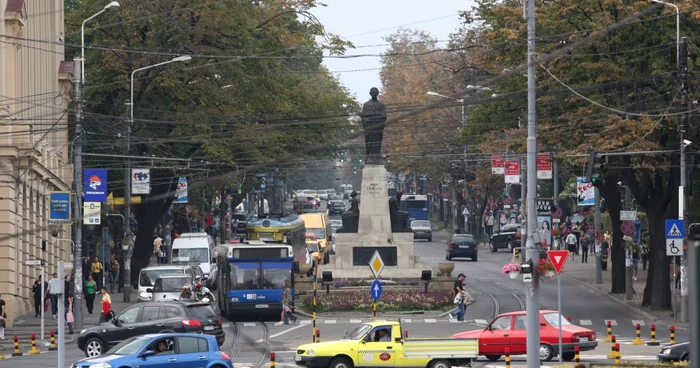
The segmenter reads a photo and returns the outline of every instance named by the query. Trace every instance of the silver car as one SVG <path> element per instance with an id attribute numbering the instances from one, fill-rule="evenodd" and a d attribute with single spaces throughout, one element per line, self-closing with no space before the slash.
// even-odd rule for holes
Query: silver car
<path id="1" fill-rule="evenodd" d="M 426 220 L 415 220 L 410 223 L 410 226 L 414 234 L 414 239 L 425 239 L 432 242 L 432 230 L 430 222 Z"/>
<path id="2" fill-rule="evenodd" d="M 177 275 L 166 275 L 156 279 L 153 288 L 150 288 L 146 291 L 152 294 L 151 300 L 155 302 L 164 301 L 178 301 L 182 292 L 184 286 L 187 285 L 190 287 L 190 291 L 194 298 L 194 289 L 188 277 Z"/>

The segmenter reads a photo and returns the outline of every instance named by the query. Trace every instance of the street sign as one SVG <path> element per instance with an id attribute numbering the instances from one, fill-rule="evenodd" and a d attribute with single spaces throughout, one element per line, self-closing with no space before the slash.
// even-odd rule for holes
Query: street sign
<path id="1" fill-rule="evenodd" d="M 620 220 L 623 221 L 636 221 L 637 219 L 637 211 L 620 211 Z"/>
<path id="2" fill-rule="evenodd" d="M 665 229 L 666 239 L 684 239 L 684 221 L 679 219 L 667 219 L 665 222 Z"/>
<path id="3" fill-rule="evenodd" d="M 519 161 L 512 160 L 505 162 L 505 184 L 520 184 L 520 170 Z"/>
<path id="4" fill-rule="evenodd" d="M 536 163 L 537 169 L 537 179 L 552 179 L 552 168 L 551 153 L 541 153 L 537 155 Z"/>
<path id="5" fill-rule="evenodd" d="M 551 214 L 554 207 L 554 203 L 553 200 L 548 200 L 539 199 L 537 202 L 536 207 L 536 211 L 538 215 L 547 215 Z"/>
<path id="6" fill-rule="evenodd" d="M 382 293 L 382 286 L 380 281 L 378 280 L 374 280 L 371 285 L 370 288 L 370 292 L 372 297 L 374 301 L 378 301 L 381 297 Z"/>
<path id="7" fill-rule="evenodd" d="M 385 264 L 378 251 L 376 249 L 372 257 L 369 262 L 369 266 L 373 274 L 375 279 L 378 279 L 385 266 Z"/>
<path id="8" fill-rule="evenodd" d="M 42 262 L 41 260 L 27 260 L 26 262 L 25 260 L 25 265 L 32 266 L 39 266 L 43 263 Z"/>
<path id="9" fill-rule="evenodd" d="M 71 215 L 71 192 L 50 192 L 50 203 L 49 219 L 48 223 L 55 225 L 67 225 L 72 224 Z"/>
<path id="10" fill-rule="evenodd" d="M 547 253 L 548 257 L 554 268 L 556 273 L 560 274 L 567 259 L 569 255 L 569 252 L 565 250 L 548 250 Z"/>
<path id="11" fill-rule="evenodd" d="M 631 236 L 635 233 L 636 229 L 634 222 L 630 221 L 623 221 L 621 224 L 621 232 L 625 235 Z"/>
<path id="12" fill-rule="evenodd" d="M 683 241 L 682 239 L 666 239 L 666 255 L 669 256 L 680 256 L 682 251 Z"/>

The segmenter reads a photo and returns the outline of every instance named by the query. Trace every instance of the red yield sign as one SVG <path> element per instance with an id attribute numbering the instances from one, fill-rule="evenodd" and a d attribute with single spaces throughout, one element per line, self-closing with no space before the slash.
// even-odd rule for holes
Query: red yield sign
<path id="1" fill-rule="evenodd" d="M 560 273 L 569 255 L 569 252 L 565 250 L 548 250 L 547 253 L 548 257 L 554 268 L 557 274 L 561 274 Z"/>

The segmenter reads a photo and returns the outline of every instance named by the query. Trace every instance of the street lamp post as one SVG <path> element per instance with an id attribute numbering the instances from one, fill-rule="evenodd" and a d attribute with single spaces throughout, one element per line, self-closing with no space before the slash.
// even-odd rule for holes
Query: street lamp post
<path id="1" fill-rule="evenodd" d="M 134 119 L 134 75 L 138 72 L 177 62 L 187 63 L 191 61 L 191 56 L 186 55 L 176 57 L 171 60 L 164 62 L 140 68 L 132 71 L 130 81 L 130 99 L 128 104 L 130 109 L 127 133 L 127 157 L 130 153 L 130 146 L 131 132 Z M 128 237 L 131 232 L 130 226 L 132 193 L 131 192 L 131 166 L 130 159 L 127 158 L 127 165 L 125 185 L 125 202 L 126 206 L 125 229 Z M 123 274 L 124 286 L 123 290 L 124 302 L 130 303 L 131 289 L 131 258 L 133 251 L 133 247 L 125 252 L 124 265 L 125 270 Z"/>
<path id="2" fill-rule="evenodd" d="M 75 246 L 73 247 L 74 257 L 73 273 L 75 289 L 74 304 L 76 307 L 74 312 L 75 318 L 76 329 L 82 329 L 82 244 L 82 199 L 83 191 L 82 144 L 83 140 L 82 129 L 82 88 L 85 82 L 85 77 L 84 64 L 85 60 L 84 49 L 85 39 L 84 35 L 85 31 L 85 24 L 108 10 L 115 11 L 121 7 L 117 1 L 113 1 L 108 4 L 100 11 L 83 21 L 81 27 L 81 52 L 79 60 L 74 59 L 74 76 L 75 80 L 74 84 L 75 92 L 76 112 L 75 116 L 76 120 L 74 153 L 74 171 L 73 169 L 75 197 L 74 204 L 75 207 L 74 212 L 77 219 L 75 229 Z"/>
<path id="3" fill-rule="evenodd" d="M 678 67 L 680 60 L 680 12 L 678 7 L 674 4 L 658 0 L 651 0 L 652 2 L 661 4 L 675 8 L 676 12 L 676 37 L 677 53 L 677 57 L 676 59 Z"/>

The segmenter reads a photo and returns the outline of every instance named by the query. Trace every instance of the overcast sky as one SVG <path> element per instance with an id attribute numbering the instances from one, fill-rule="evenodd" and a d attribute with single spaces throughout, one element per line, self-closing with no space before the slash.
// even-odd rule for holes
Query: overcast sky
<path id="1" fill-rule="evenodd" d="M 447 40 L 450 33 L 455 32 L 459 27 L 458 11 L 470 9 L 473 3 L 469 0 L 338 0 L 325 0 L 327 7 L 316 8 L 312 12 L 321 22 L 328 32 L 336 34 L 352 42 L 358 48 L 348 50 L 346 55 L 359 54 L 381 54 L 387 47 L 383 37 L 394 32 L 401 27 L 421 29 L 430 33 L 440 41 Z M 379 77 L 380 60 L 378 56 L 344 59 L 336 59 L 326 58 L 324 63 L 356 97 L 361 103 L 369 99 L 369 89 L 376 86 L 381 89 Z M 380 45 L 371 47 L 363 46 Z M 442 41 L 440 45 L 445 45 Z"/>

